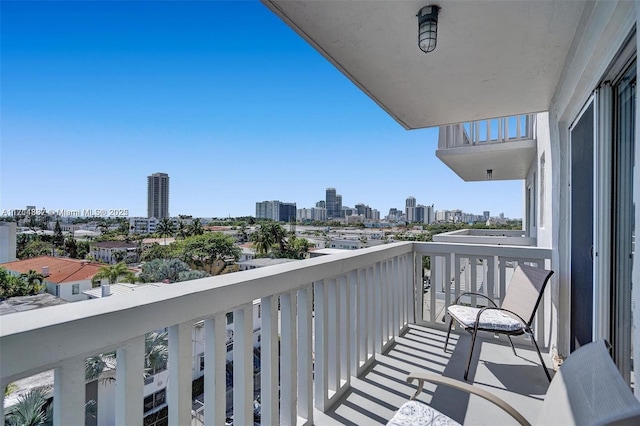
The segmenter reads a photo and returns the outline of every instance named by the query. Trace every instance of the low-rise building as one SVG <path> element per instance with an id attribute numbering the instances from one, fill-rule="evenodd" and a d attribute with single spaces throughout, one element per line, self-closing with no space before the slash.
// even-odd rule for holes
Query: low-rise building
<path id="1" fill-rule="evenodd" d="M 33 258 L 0 264 L 0 267 L 4 267 L 11 273 L 15 275 L 19 275 L 33 270 L 43 275 L 44 278 L 43 283 L 46 287 L 47 292 L 66 301 L 73 302 L 89 299 L 83 292 L 92 288 L 92 280 L 102 265 L 95 263 L 73 259 L 48 256 L 41 256 Z"/>
<path id="2" fill-rule="evenodd" d="M 120 241 L 103 241 L 90 244 L 90 254 L 95 259 L 106 263 L 113 264 L 123 261 L 127 263 L 134 263 L 139 260 L 138 245 L 131 243 Z"/>

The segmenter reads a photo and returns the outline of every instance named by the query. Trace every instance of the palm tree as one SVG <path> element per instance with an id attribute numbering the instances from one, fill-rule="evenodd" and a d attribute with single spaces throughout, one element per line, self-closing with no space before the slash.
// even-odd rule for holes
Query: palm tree
<path id="1" fill-rule="evenodd" d="M 101 266 L 96 275 L 92 279 L 92 283 L 95 287 L 101 279 L 108 279 L 109 284 L 114 284 L 118 282 L 119 278 L 122 278 L 129 282 L 133 283 L 137 280 L 134 274 L 131 270 L 129 270 L 124 262 L 122 262 L 112 265 Z"/>
<path id="2" fill-rule="evenodd" d="M 19 397 L 17 404 L 8 409 L 5 415 L 4 425 L 9 426 L 32 426 L 44 424 L 52 419 L 52 404 L 48 404 L 49 396 L 49 392 L 48 388 L 38 387 L 30 390 Z"/>
<path id="3" fill-rule="evenodd" d="M 204 233 L 204 229 L 200 220 L 201 219 L 195 218 L 190 226 L 190 234 L 193 235 L 201 235 Z"/>
<path id="4" fill-rule="evenodd" d="M 166 236 L 174 236 L 175 228 L 173 222 L 168 218 L 163 218 L 158 224 L 156 228 L 156 232 L 162 237 L 164 237 L 164 244 L 166 247 Z"/>
<path id="5" fill-rule="evenodd" d="M 177 236 L 183 239 L 190 235 L 190 228 L 183 223 L 185 222 L 179 222 L 177 230 Z"/>
<path id="6" fill-rule="evenodd" d="M 157 332 L 146 333 L 145 340 L 145 353 L 144 376 L 147 377 L 155 373 L 154 372 L 162 370 L 166 368 L 169 353 L 168 350 L 168 332 Z"/>

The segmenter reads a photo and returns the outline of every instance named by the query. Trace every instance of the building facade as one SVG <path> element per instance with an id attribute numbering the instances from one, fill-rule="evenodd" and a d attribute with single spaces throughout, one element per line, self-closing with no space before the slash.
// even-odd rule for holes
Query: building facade
<path id="1" fill-rule="evenodd" d="M 169 217 L 169 176 L 165 173 L 155 173 L 147 177 L 148 191 L 148 217 L 153 218 L 160 219 Z"/>

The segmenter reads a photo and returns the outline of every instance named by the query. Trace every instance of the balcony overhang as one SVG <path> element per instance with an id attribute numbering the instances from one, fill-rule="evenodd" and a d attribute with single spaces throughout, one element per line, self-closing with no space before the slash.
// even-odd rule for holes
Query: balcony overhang
<path id="1" fill-rule="evenodd" d="M 536 140 L 532 139 L 498 143 L 483 143 L 461 147 L 442 149 L 436 150 L 436 156 L 453 171 L 465 181 L 510 180 L 518 180 L 525 179 L 536 154 Z M 492 177 L 488 180 L 487 170 L 492 170 Z"/>
<path id="2" fill-rule="evenodd" d="M 555 1 L 535 2 L 513 1 L 462 1 L 442 0 L 434 2 L 440 6 L 437 49 L 425 55 L 417 46 L 417 11 L 430 2 L 402 1 L 314 1 L 262 0 L 264 4 L 308 42 L 406 129 L 413 129 L 511 115 L 544 111 L 548 109 L 586 3 L 582 1 Z"/>

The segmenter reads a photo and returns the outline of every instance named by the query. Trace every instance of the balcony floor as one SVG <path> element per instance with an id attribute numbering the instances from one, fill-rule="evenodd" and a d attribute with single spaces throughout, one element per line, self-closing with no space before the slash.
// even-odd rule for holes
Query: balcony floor
<path id="1" fill-rule="evenodd" d="M 452 332 L 448 352 L 444 354 L 443 347 L 447 332 L 414 325 L 409 328 L 360 378 L 352 379 L 351 388 L 333 408 L 326 413 L 314 412 L 315 424 L 323 425 L 344 424 L 350 425 L 375 424 L 385 424 L 399 407 L 415 392 L 415 385 L 406 384 L 406 376 L 413 371 L 424 371 L 462 380 L 471 338 L 466 332 L 459 335 Z M 516 346 L 518 357 L 514 355 L 506 339 L 498 339 L 489 334 L 484 334 L 476 340 L 476 347 L 469 374 L 469 382 L 494 394 L 503 399 L 519 411 L 532 423 L 536 420 L 548 386 L 548 381 L 541 368 L 534 347 L 526 342 Z M 418 400 L 425 402 L 462 424 L 485 425 L 502 425 L 517 424 L 514 420 L 492 404 L 482 399 L 448 387 L 426 384 Z M 543 353 L 546 365 L 552 365 L 548 356 Z"/>

